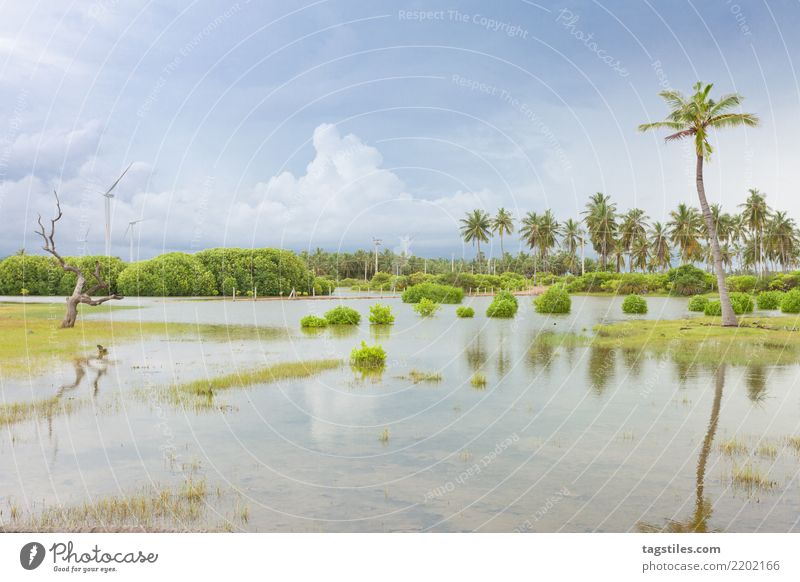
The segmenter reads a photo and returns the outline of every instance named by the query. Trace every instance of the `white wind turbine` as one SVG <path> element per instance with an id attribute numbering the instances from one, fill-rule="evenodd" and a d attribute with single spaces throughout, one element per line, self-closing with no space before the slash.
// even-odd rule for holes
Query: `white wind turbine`
<path id="1" fill-rule="evenodd" d="M 129 236 L 129 262 L 132 263 L 134 262 L 134 244 L 135 226 L 146 219 L 141 218 L 135 220 L 129 221 L 124 236 Z"/>
<path id="2" fill-rule="evenodd" d="M 123 172 L 119 177 L 106 192 L 101 195 L 105 197 L 105 254 L 108 258 L 111 253 L 111 200 L 114 196 L 113 191 L 124 176 L 133 164 L 131 163 Z"/>

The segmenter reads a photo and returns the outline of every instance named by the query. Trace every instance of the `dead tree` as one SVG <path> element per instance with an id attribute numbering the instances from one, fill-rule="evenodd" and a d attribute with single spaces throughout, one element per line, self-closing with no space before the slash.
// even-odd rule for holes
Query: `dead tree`
<path id="1" fill-rule="evenodd" d="M 64 258 L 57 252 L 54 238 L 56 224 L 63 216 L 58 195 L 54 190 L 57 211 L 55 218 L 51 219 L 49 232 L 46 231 L 40 215 L 38 217 L 39 230 L 35 232 L 42 237 L 44 244 L 43 249 L 54 257 L 65 272 L 70 272 L 76 274 L 76 283 L 71 295 L 66 298 L 67 307 L 65 316 L 61 324 L 61 328 L 73 328 L 77 319 L 78 305 L 82 303 L 87 305 L 96 306 L 111 300 L 118 300 L 124 297 L 117 294 L 112 294 L 94 299 L 92 295 L 103 289 L 110 291 L 110 286 L 103 278 L 101 272 L 101 265 L 98 260 L 93 275 L 97 283 L 86 290 L 87 283 L 86 277 L 82 269 L 66 262 Z"/>

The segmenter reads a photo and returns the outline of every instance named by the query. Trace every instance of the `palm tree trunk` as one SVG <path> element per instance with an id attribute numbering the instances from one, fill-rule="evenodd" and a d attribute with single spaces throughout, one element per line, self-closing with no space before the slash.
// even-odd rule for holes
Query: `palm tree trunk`
<path id="1" fill-rule="evenodd" d="M 720 298 L 723 326 L 737 326 L 738 322 L 730 301 L 725 280 L 725 273 L 722 265 L 721 254 L 717 237 L 716 230 L 713 219 L 705 194 L 703 175 L 703 155 L 697 155 L 696 170 L 696 185 L 702 213 L 708 230 L 712 251 L 714 266 Z"/>
<path id="2" fill-rule="evenodd" d="M 505 273 L 505 259 L 503 243 L 503 235 L 501 230 L 500 235 L 501 256 L 501 260 L 503 264 L 503 270 Z"/>

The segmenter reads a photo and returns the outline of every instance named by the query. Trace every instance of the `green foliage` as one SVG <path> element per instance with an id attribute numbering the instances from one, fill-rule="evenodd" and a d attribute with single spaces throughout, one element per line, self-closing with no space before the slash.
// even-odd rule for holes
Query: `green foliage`
<path id="1" fill-rule="evenodd" d="M 709 302 L 709 300 L 706 296 L 700 295 L 695 295 L 690 298 L 688 305 L 688 310 L 694 312 L 704 312 L 706 306 Z"/>
<path id="2" fill-rule="evenodd" d="M 353 366 L 361 368 L 379 368 L 384 366 L 387 355 L 384 349 L 378 343 L 373 346 L 369 346 L 362 340 L 360 348 L 356 347 L 351 352 L 350 362 Z"/>
<path id="3" fill-rule="evenodd" d="M 514 317 L 518 309 L 518 298 L 508 291 L 501 291 L 495 295 L 494 299 L 488 307 L 486 313 L 487 317 L 506 318 L 510 318 Z"/>
<path id="4" fill-rule="evenodd" d="M 336 287 L 336 282 L 330 279 L 320 277 L 316 277 L 313 281 L 314 295 L 321 296 L 327 296 L 333 294 Z"/>
<path id="5" fill-rule="evenodd" d="M 157 256 L 152 259 L 130 264 L 120 273 L 117 283 L 120 292 L 125 295 L 138 296 L 211 296 L 217 294 L 217 288 L 213 277 L 196 255 L 175 252 Z"/>
<path id="6" fill-rule="evenodd" d="M 326 312 L 325 317 L 329 325 L 357 325 L 360 323 L 361 315 L 355 309 L 345 306 L 338 306 Z"/>
<path id="7" fill-rule="evenodd" d="M 752 296 L 747 293 L 737 292 L 733 292 L 729 294 L 734 313 L 738 315 L 746 313 L 751 313 L 754 309 L 754 304 Z"/>
<path id="8" fill-rule="evenodd" d="M 571 299 L 568 292 L 560 285 L 554 285 L 546 290 L 545 292 L 534 300 L 536 311 L 540 313 L 547 313 L 552 314 L 569 313 L 571 308 Z"/>
<path id="9" fill-rule="evenodd" d="M 464 306 L 459 306 L 456 310 L 457 317 L 462 318 L 470 318 L 474 317 L 474 310 L 472 307 Z"/>
<path id="10" fill-rule="evenodd" d="M 722 313 L 721 308 L 721 304 L 719 300 L 712 300 L 707 302 L 704 308 L 704 314 L 707 316 L 721 316 Z"/>
<path id="11" fill-rule="evenodd" d="M 460 303 L 463 299 L 464 294 L 462 289 L 455 287 L 433 283 L 424 283 L 407 288 L 401 296 L 404 303 L 419 303 L 421 299 L 426 298 L 436 303 L 456 304 Z"/>
<path id="12" fill-rule="evenodd" d="M 382 272 L 377 272 L 372 278 L 370 282 L 370 287 L 373 289 L 390 289 L 393 277 L 390 273 Z"/>
<path id="13" fill-rule="evenodd" d="M 729 291 L 740 292 L 744 292 L 748 293 L 753 291 L 755 289 L 757 282 L 757 277 L 750 275 L 742 275 L 738 276 L 730 276 L 726 278 L 726 283 L 728 287 Z"/>
<path id="14" fill-rule="evenodd" d="M 770 291 L 763 291 L 757 295 L 757 305 L 760 310 L 775 310 L 779 309 L 784 295 L 783 291 L 774 290 Z"/>
<path id="15" fill-rule="evenodd" d="M 622 306 L 622 311 L 627 314 L 646 314 L 648 310 L 646 299 L 638 295 L 632 294 L 625 297 Z"/>
<path id="16" fill-rule="evenodd" d="M 393 324 L 395 319 L 390 306 L 381 304 L 375 304 L 370 307 L 370 313 L 369 320 L 371 324 L 382 325 L 388 325 Z"/>
<path id="17" fill-rule="evenodd" d="M 440 309 L 440 304 L 437 303 L 425 297 L 423 297 L 420 301 L 413 306 L 414 311 L 418 313 L 421 317 L 428 317 L 433 315 Z"/>
<path id="18" fill-rule="evenodd" d="M 793 289 L 787 292 L 786 292 L 780 303 L 780 308 L 783 313 L 800 313 L 800 289 Z"/>
<path id="19" fill-rule="evenodd" d="M 307 315 L 301 319 L 300 323 L 302 328 L 323 328 L 328 326 L 328 322 L 325 318 L 314 315 Z"/>
<path id="20" fill-rule="evenodd" d="M 76 274 L 69 272 L 65 272 L 53 257 L 48 256 L 23 254 L 10 256 L 0 262 L 0 295 L 19 295 L 24 288 L 31 295 L 68 295 L 72 293 L 76 282 Z M 81 268 L 87 279 L 86 290 L 97 284 L 94 275 L 96 264 L 100 262 L 102 278 L 110 285 L 110 290 L 100 289 L 97 294 L 108 294 L 118 292 L 117 279 L 125 265 L 119 258 L 100 256 L 64 257 L 67 264 Z"/>
<path id="21" fill-rule="evenodd" d="M 670 284 L 670 289 L 672 293 L 685 296 L 699 294 L 709 291 L 713 282 L 713 277 L 708 274 L 704 271 L 690 264 L 686 264 L 676 268 L 671 269 L 667 274 L 667 278 Z"/>
<path id="22" fill-rule="evenodd" d="M 570 283 L 566 290 L 571 293 L 588 292 L 598 292 L 602 290 L 602 285 L 610 280 L 619 278 L 619 274 L 601 271 L 590 272 L 576 278 Z"/>
<path id="23" fill-rule="evenodd" d="M 243 293 L 250 289 L 256 289 L 259 296 L 272 296 L 287 295 L 294 289 L 299 293 L 311 291 L 311 287 L 314 283 L 313 275 L 309 272 L 304 261 L 291 251 L 269 248 L 252 249 L 230 248 L 215 248 L 201 251 L 194 255 L 212 275 L 218 292 L 230 295 L 232 287 L 236 288 L 238 293 Z"/>

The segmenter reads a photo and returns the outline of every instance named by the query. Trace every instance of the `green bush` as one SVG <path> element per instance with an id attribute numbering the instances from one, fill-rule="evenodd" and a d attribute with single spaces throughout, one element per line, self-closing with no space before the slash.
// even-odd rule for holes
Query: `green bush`
<path id="1" fill-rule="evenodd" d="M 737 292 L 733 292 L 729 294 L 734 313 L 738 315 L 746 313 L 751 313 L 754 309 L 754 304 L 752 296 L 747 293 Z"/>
<path id="2" fill-rule="evenodd" d="M 494 296 L 493 300 L 488 307 L 486 313 L 487 317 L 508 318 L 514 317 L 518 309 L 518 298 L 508 291 L 501 291 Z"/>
<path id="3" fill-rule="evenodd" d="M 451 286 L 460 288 L 462 291 L 477 288 L 478 286 L 478 278 L 475 274 L 460 272 L 452 272 L 438 275 L 431 281 L 437 284 Z"/>
<path id="4" fill-rule="evenodd" d="M 695 295 L 690 298 L 688 305 L 688 310 L 694 312 L 703 312 L 706 306 L 709 302 L 709 300 L 706 296 L 700 295 Z"/>
<path id="5" fill-rule="evenodd" d="M 441 305 L 427 298 L 423 297 L 418 303 L 414 304 L 413 308 L 420 316 L 424 317 L 428 317 L 433 315 L 437 312 Z"/>
<path id="6" fill-rule="evenodd" d="M 704 314 L 707 316 L 721 316 L 721 304 L 719 300 L 712 300 L 707 302 L 704 308 Z"/>
<path id="7" fill-rule="evenodd" d="M 757 282 L 757 277 L 750 275 L 742 275 L 738 276 L 730 276 L 726 278 L 726 283 L 728 287 L 729 291 L 738 292 L 744 292 L 748 293 L 753 291 L 755 289 Z"/>
<path id="8" fill-rule="evenodd" d="M 632 294 L 625 297 L 622 306 L 622 311 L 627 314 L 643 314 L 647 313 L 648 309 L 646 300 L 638 295 Z"/>
<path id="9" fill-rule="evenodd" d="M 387 290 L 391 288 L 391 282 L 393 277 L 390 273 L 382 272 L 376 272 L 373 276 L 370 282 L 371 289 L 376 290 Z"/>
<path id="10" fill-rule="evenodd" d="M 194 255 L 178 252 L 174 252 L 157 256 L 151 259 L 130 264 L 120 273 L 117 282 L 118 289 L 123 295 L 136 296 L 212 296 L 218 293 L 214 277 L 199 259 Z M 237 292 L 244 293 L 247 288 L 237 288 Z"/>
<path id="11" fill-rule="evenodd" d="M 314 315 L 307 315 L 301 319 L 300 324 L 302 328 L 322 328 L 327 326 L 328 322 L 325 318 Z"/>
<path id="12" fill-rule="evenodd" d="M 330 279 L 325 278 L 321 277 L 316 277 L 313 281 L 314 295 L 323 296 L 332 295 L 336 287 L 336 282 Z"/>
<path id="13" fill-rule="evenodd" d="M 757 305 L 759 309 L 766 310 L 775 310 L 779 309 L 784 295 L 782 291 L 773 290 L 771 291 L 763 291 L 757 295 Z"/>
<path id="14" fill-rule="evenodd" d="M 800 289 L 793 289 L 787 292 L 786 292 L 781 301 L 780 308 L 783 313 L 800 313 Z"/>
<path id="15" fill-rule="evenodd" d="M 676 268 L 671 269 L 667 274 L 667 279 L 670 284 L 670 289 L 672 293 L 685 296 L 703 293 L 710 290 L 714 278 L 704 271 L 690 264 L 686 264 Z"/>
<path id="16" fill-rule="evenodd" d="M 349 307 L 343 306 L 339 306 L 326 312 L 325 317 L 329 325 L 359 325 L 361 317 L 358 311 Z"/>
<path id="17" fill-rule="evenodd" d="M 388 325 L 393 324 L 395 319 L 390 306 L 381 304 L 375 304 L 370 307 L 370 313 L 369 320 L 371 324 L 382 325 Z"/>
<path id="18" fill-rule="evenodd" d="M 457 317 L 462 318 L 470 318 L 474 317 L 474 310 L 472 307 L 464 306 L 459 306 L 456 310 Z"/>
<path id="19" fill-rule="evenodd" d="M 419 303 L 421 299 L 426 298 L 436 303 L 457 304 L 462 302 L 464 294 L 463 289 L 456 287 L 434 283 L 423 283 L 408 288 L 403 292 L 402 297 L 403 302 L 408 303 Z"/>
<path id="20" fill-rule="evenodd" d="M 536 311 L 540 313 L 549 313 L 553 314 L 564 313 L 569 313 L 571 306 L 571 299 L 566 289 L 559 285 L 556 285 L 549 288 L 541 295 L 534 300 Z"/>
<path id="21" fill-rule="evenodd" d="M 0 261 L 0 295 L 19 295 L 25 288 L 29 295 L 68 295 L 72 293 L 76 282 L 76 274 L 63 270 L 53 257 L 48 256 L 23 254 L 10 256 Z M 118 257 L 92 256 L 77 257 L 65 256 L 66 263 L 82 269 L 87 279 L 86 290 L 97 283 L 93 275 L 98 262 L 100 262 L 102 279 L 111 286 L 109 290 L 99 290 L 98 294 L 114 293 L 119 292 L 117 282 L 119 274 L 125 269 L 125 264 Z"/>
<path id="22" fill-rule="evenodd" d="M 353 348 L 351 352 L 350 362 L 352 366 L 363 368 L 378 368 L 384 366 L 387 356 L 385 350 L 379 345 L 369 346 L 362 340 L 360 347 Z"/>
<path id="23" fill-rule="evenodd" d="M 294 289 L 297 293 L 310 292 L 314 279 L 313 274 L 308 269 L 304 260 L 291 251 L 271 248 L 244 249 L 240 248 L 213 248 L 198 252 L 194 255 L 212 275 L 219 294 L 230 295 L 232 286 L 236 288 L 238 294 L 254 288 L 259 296 L 287 296 Z"/>

